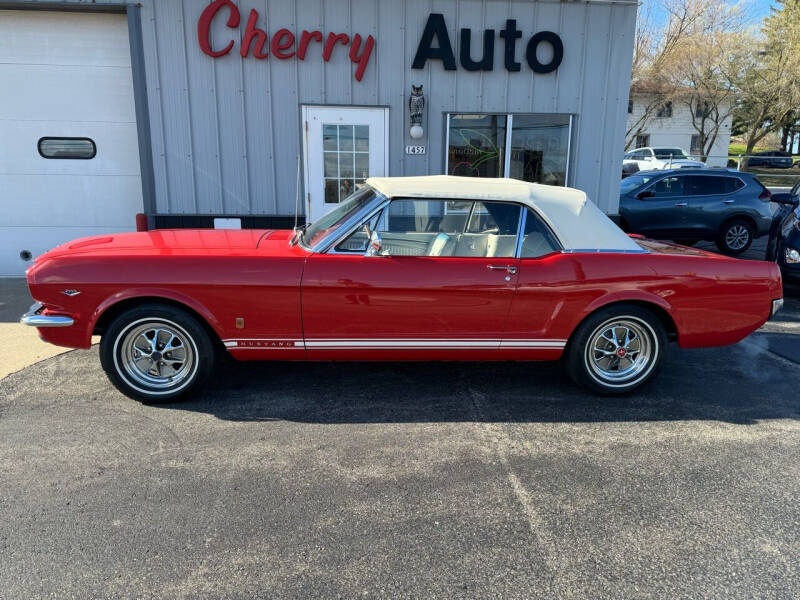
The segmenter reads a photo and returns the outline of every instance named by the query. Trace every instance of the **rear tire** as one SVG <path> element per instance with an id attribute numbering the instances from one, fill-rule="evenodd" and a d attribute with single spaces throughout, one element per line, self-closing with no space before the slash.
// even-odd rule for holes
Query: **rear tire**
<path id="1" fill-rule="evenodd" d="M 737 255 L 742 253 L 748 249 L 752 242 L 755 234 L 754 227 L 747 221 L 743 219 L 734 219 L 724 224 L 720 231 L 716 243 L 721 252 L 730 255 Z"/>
<path id="2" fill-rule="evenodd" d="M 621 304 L 600 309 L 585 319 L 572 335 L 567 348 L 566 365 L 568 373 L 575 382 L 586 389 L 600 395 L 622 395 L 630 393 L 654 378 L 662 366 L 667 346 L 667 335 L 661 322 L 650 310 L 634 305 Z"/>
<path id="3" fill-rule="evenodd" d="M 204 326 L 191 314 L 174 306 L 159 304 L 144 304 L 125 311 L 115 318 L 102 337 L 100 347 L 101 364 L 112 384 L 120 391 L 131 398 L 153 404 L 171 402 L 190 397 L 202 388 L 212 371 L 216 361 L 216 348 Z"/>

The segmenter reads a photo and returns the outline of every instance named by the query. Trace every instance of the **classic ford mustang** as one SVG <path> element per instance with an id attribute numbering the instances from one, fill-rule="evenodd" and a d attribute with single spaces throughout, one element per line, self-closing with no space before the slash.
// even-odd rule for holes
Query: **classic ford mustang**
<path id="1" fill-rule="evenodd" d="M 409 360 L 524 361 L 561 359 L 575 381 L 597 394 L 626 394 L 651 379 L 661 367 L 670 340 L 685 348 L 732 344 L 759 328 L 782 304 L 781 275 L 775 263 L 738 260 L 672 244 L 626 235 L 578 190 L 500 179 L 433 177 L 373 178 L 322 219 L 297 230 L 162 230 L 91 237 L 65 244 L 40 256 L 26 273 L 35 304 L 21 321 L 38 328 L 42 339 L 63 346 L 89 348 L 92 335 L 101 335 L 100 360 L 112 383 L 126 395 L 150 402 L 171 401 L 197 391 L 211 374 L 217 356 L 224 351 L 240 360 Z"/>

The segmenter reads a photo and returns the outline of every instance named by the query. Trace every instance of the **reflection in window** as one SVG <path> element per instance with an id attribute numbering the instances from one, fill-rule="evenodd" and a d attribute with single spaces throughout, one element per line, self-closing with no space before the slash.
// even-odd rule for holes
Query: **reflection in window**
<path id="1" fill-rule="evenodd" d="M 449 120 L 448 174 L 453 175 L 479 177 L 503 177 L 506 119 L 505 115 L 464 115 L 452 114 Z"/>
<path id="2" fill-rule="evenodd" d="M 570 129 L 568 115 L 514 115 L 512 122 L 511 151 L 509 170 L 509 177 L 526 181 L 561 186 L 566 185 L 566 177 Z"/>
<path id="3" fill-rule="evenodd" d="M 511 257 L 515 255 L 520 208 L 517 204 L 497 202 L 398 199 L 393 201 L 380 217 L 375 218 L 370 226 L 379 231 L 383 251 L 394 256 L 482 257 Z M 336 247 L 337 252 L 364 252 L 367 244 L 367 233 L 360 228 Z"/>
<path id="4" fill-rule="evenodd" d="M 521 258 L 537 258 L 559 250 L 561 246 L 551 231 L 534 211 L 527 209 L 527 213 L 523 235 L 523 241 L 521 249 Z"/>
<path id="5" fill-rule="evenodd" d="M 526 181 L 562 186 L 566 185 L 569 157 L 570 115 L 548 114 L 480 115 L 460 114 L 450 114 L 448 120 L 448 138 L 447 173 L 453 175 L 484 177 L 509 177 Z M 507 135 L 509 127 L 511 135 Z M 510 147 L 506 146 L 510 139 Z"/>
<path id="6" fill-rule="evenodd" d="M 349 125 L 323 124 L 323 149 L 325 186 L 324 201 L 328 204 L 337 204 L 346 198 L 369 177 L 369 127 L 365 125 Z"/>
<path id="7" fill-rule="evenodd" d="M 666 177 L 657 182 L 652 188 L 652 190 L 657 198 L 680 196 L 684 196 L 684 177 Z"/>
<path id="8" fill-rule="evenodd" d="M 38 140 L 38 149 L 39 153 L 43 158 L 52 159 L 92 159 L 96 154 L 96 147 L 94 141 L 89 138 L 45 137 Z"/>

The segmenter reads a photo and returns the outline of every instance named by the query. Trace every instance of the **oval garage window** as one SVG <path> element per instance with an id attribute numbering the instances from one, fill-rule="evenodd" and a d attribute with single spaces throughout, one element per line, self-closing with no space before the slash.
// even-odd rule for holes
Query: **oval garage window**
<path id="1" fill-rule="evenodd" d="M 38 152 L 43 158 L 50 159 L 92 159 L 96 154 L 96 146 L 93 140 L 89 138 L 77 137 L 41 137 L 38 142 Z"/>

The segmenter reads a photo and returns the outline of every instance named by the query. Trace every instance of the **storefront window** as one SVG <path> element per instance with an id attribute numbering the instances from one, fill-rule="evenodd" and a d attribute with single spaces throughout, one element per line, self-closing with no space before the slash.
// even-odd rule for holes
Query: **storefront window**
<path id="1" fill-rule="evenodd" d="M 526 181 L 562 186 L 566 185 L 569 161 L 570 115 L 547 114 L 484 115 L 449 114 L 448 119 L 448 138 L 447 173 L 453 175 L 484 177 L 509 177 Z"/>
<path id="2" fill-rule="evenodd" d="M 449 117 L 448 173 L 452 175 L 479 177 L 502 177 L 504 166 L 504 152 L 506 133 L 506 115 L 479 115 L 455 114 Z"/>
<path id="3" fill-rule="evenodd" d="M 509 177 L 526 181 L 561 186 L 566 185 L 566 177 L 569 142 L 569 115 L 513 115 L 512 127 Z"/>

